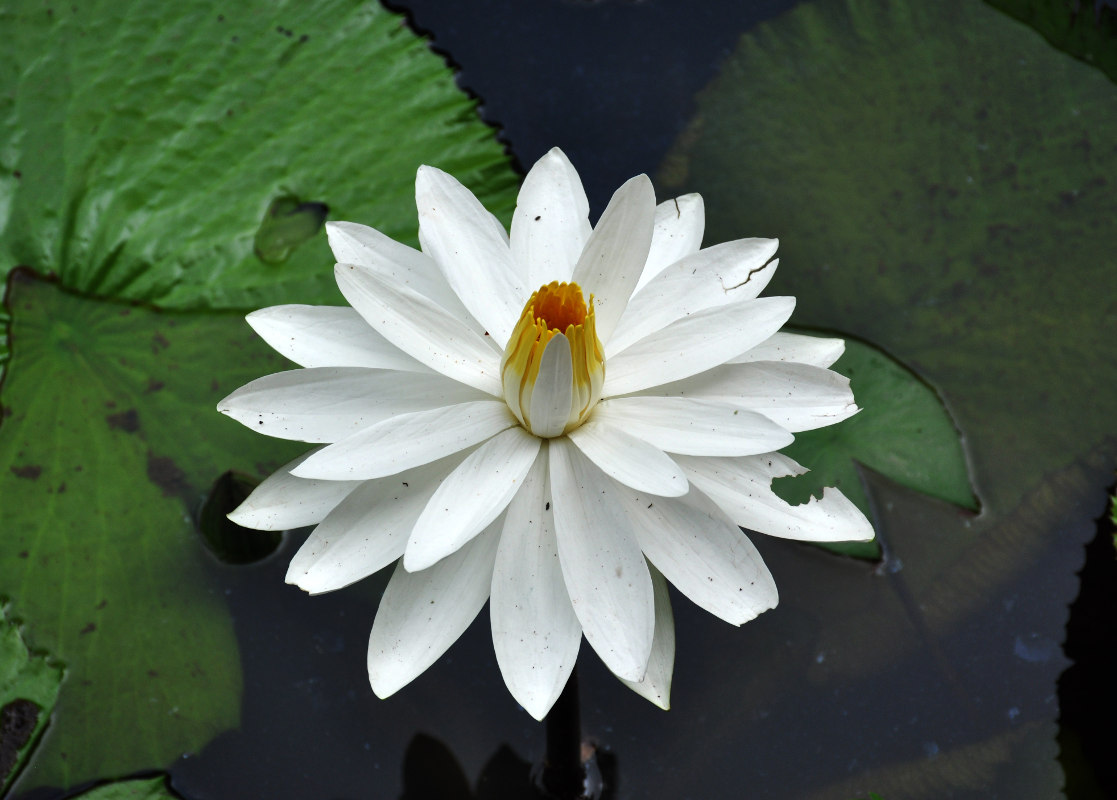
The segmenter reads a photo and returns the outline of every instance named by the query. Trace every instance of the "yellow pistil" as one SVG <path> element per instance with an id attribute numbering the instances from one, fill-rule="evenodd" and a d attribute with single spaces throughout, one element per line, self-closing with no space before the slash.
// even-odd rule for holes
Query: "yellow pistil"
<path id="1" fill-rule="evenodd" d="M 501 366 L 502 380 L 506 402 L 525 428 L 540 436 L 556 436 L 576 428 L 585 420 L 600 397 L 604 380 L 604 357 L 601 344 L 596 335 L 592 295 L 588 306 L 577 283 L 555 282 L 543 286 L 529 297 L 505 350 Z M 548 343 L 560 333 L 567 340 L 570 354 L 570 406 L 564 422 L 560 419 L 537 420 L 533 429 L 531 415 L 533 393 L 540 376 L 540 366 Z M 549 391 L 556 392 L 559 403 L 566 396 L 565 384 L 557 388 L 548 380 Z M 544 398 L 537 398 L 537 406 L 546 405 Z"/>

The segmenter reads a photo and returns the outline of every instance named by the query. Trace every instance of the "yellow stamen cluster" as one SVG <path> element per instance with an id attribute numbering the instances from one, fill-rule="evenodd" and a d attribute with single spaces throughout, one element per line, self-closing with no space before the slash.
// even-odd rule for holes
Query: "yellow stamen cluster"
<path id="1" fill-rule="evenodd" d="M 604 378 L 604 358 L 602 346 L 596 335 L 592 295 L 588 305 L 578 284 L 555 281 L 543 286 L 529 297 L 505 350 L 501 366 L 501 374 L 506 402 L 525 428 L 540 436 L 553 436 L 568 432 L 584 422 L 601 395 Z M 539 375 L 543 354 L 549 342 L 561 333 L 569 344 L 572 371 L 570 409 L 563 430 L 532 428 L 531 417 L 532 397 Z"/>

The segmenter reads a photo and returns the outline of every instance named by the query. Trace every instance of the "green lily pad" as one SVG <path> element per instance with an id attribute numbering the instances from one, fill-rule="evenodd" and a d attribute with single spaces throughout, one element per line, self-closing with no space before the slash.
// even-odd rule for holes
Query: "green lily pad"
<path id="1" fill-rule="evenodd" d="M 1117 414 L 1117 362 L 1106 356 L 1117 339 L 1112 270 L 1117 228 L 1117 88 L 1097 71 L 1048 47 L 1036 34 L 983 3 L 888 0 L 818 0 L 746 34 L 718 78 L 700 95 L 697 113 L 663 166 L 661 182 L 705 194 L 711 241 L 749 234 L 781 238 L 781 268 L 768 292 L 797 295 L 796 323 L 846 333 L 884 347 L 939 391 L 962 432 L 978 493 L 986 510 L 1010 509 L 1045 475 L 1102 445 Z"/>
<path id="2" fill-rule="evenodd" d="M 71 674 L 58 702 L 58 723 L 49 730 L 24 778 L 29 785 L 62 785 L 159 766 L 204 745 L 213 735 L 238 723 L 242 678 L 231 620 L 204 567 L 207 556 L 191 516 L 210 483 L 233 465 L 264 475 L 305 447 L 255 436 L 212 411 L 219 398 L 248 379 L 284 368 L 236 314 L 162 314 L 133 306 L 85 299 L 19 273 L 11 286 L 13 356 L 3 389 L 4 421 L 0 433 L 0 482 L 6 545 L 0 553 L 0 591 L 12 597 L 12 612 L 28 620 L 27 637 L 65 662 Z"/>
<path id="3" fill-rule="evenodd" d="M 448 170 L 470 185 L 493 212 L 510 216 L 518 180 L 492 130 L 476 117 L 475 102 L 455 87 L 447 64 L 380 4 L 344 0 L 163 3 L 158 0 L 70 5 L 21 0 L 0 7 L 5 46 L 0 57 L 0 275 L 19 264 L 58 277 L 64 287 L 83 293 L 149 302 L 164 308 L 255 308 L 297 298 L 304 302 L 339 301 L 319 214 L 299 213 L 278 225 L 274 205 L 293 201 L 302 209 L 327 207 L 330 218 L 368 222 L 395 239 L 414 243 L 417 229 L 412 186 L 417 165 L 425 162 Z"/>
<path id="4" fill-rule="evenodd" d="M 180 796 L 170 791 L 165 776 L 123 780 L 110 783 L 94 788 L 75 796 L 73 800 L 175 800 Z"/>
<path id="5" fill-rule="evenodd" d="M 16 624 L 8 621 L 6 609 L 0 607 L 0 794 L 5 795 L 12 779 L 23 766 L 47 725 L 57 698 L 64 670 L 41 655 L 34 655 L 29 651 Z"/>
<path id="6" fill-rule="evenodd" d="M 836 486 L 867 514 L 871 514 L 870 504 L 857 471 L 857 463 L 869 467 L 901 485 L 974 511 L 979 507 L 970 484 L 966 461 L 956 428 L 934 391 L 908 370 L 873 347 L 851 339 L 834 369 L 848 378 L 861 412 L 838 424 L 796 434 L 796 441 L 783 451 L 811 470 L 806 475 L 775 480 L 773 489 L 788 502 L 803 503 L 812 496 L 821 496 L 823 487 Z M 839 543 L 824 546 L 837 552 L 863 558 L 877 558 L 881 551 L 876 540 L 864 543 Z"/>

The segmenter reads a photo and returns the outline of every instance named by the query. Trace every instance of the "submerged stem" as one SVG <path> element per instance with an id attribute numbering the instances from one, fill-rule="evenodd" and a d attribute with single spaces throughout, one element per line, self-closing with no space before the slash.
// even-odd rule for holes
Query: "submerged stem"
<path id="1" fill-rule="evenodd" d="M 585 775 L 582 760 L 582 740 L 577 671 L 575 667 L 558 699 L 545 719 L 546 733 L 546 752 L 540 782 L 544 790 L 556 800 L 578 800 L 584 797 Z"/>

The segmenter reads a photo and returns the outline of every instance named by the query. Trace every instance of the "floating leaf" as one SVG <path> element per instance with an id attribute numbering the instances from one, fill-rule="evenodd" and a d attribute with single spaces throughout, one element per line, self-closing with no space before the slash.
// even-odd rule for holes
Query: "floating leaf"
<path id="1" fill-rule="evenodd" d="M 965 438 L 979 494 L 987 507 L 1011 508 L 1047 470 L 1070 463 L 1103 441 L 1117 415 L 1117 360 L 1105 357 L 1117 339 L 1117 314 L 1112 287 L 1113 243 L 1117 238 L 1117 87 L 1095 70 L 1048 47 L 1037 35 L 984 4 L 968 2 L 919 3 L 896 0 L 819 0 L 749 33 L 698 102 L 698 112 L 662 169 L 663 182 L 705 194 L 710 240 L 728 239 L 742 231 L 781 238 L 781 268 L 768 292 L 797 295 L 797 323 L 851 334 L 884 347 L 940 391 Z"/>
<path id="2" fill-rule="evenodd" d="M 934 391 L 906 369 L 871 346 L 848 339 L 845 352 L 833 368 L 848 378 L 861 412 L 836 425 L 798 433 L 795 442 L 783 451 L 812 471 L 805 475 L 774 481 L 774 488 L 787 502 L 805 503 L 810 495 L 821 496 L 824 487 L 836 486 L 868 515 L 872 509 L 857 472 L 857 463 L 868 466 L 902 485 L 965 508 L 976 509 L 978 504 L 970 485 L 966 461 L 955 426 Z M 827 548 L 853 556 L 871 558 L 881 555 L 878 542 L 826 544 Z"/>
<path id="3" fill-rule="evenodd" d="M 60 723 L 49 731 L 29 772 L 37 782 L 63 785 L 164 764 L 238 722 L 241 672 L 230 618 L 204 571 L 204 553 L 190 515 L 213 480 L 237 462 L 265 474 L 302 448 L 242 432 L 212 410 L 222 395 L 251 378 L 283 367 L 236 314 L 166 314 L 81 298 L 19 274 L 10 292 L 15 350 L 3 390 L 5 417 L 0 437 L 0 496 L 3 500 L 6 547 L 0 553 L 0 590 L 11 595 L 13 612 L 29 620 L 29 637 L 64 661 L 72 674 L 59 699 Z"/>
<path id="4" fill-rule="evenodd" d="M 84 293 L 146 301 L 167 308 L 254 308 L 296 298 L 303 302 L 339 299 L 330 270 L 332 264 L 316 219 L 324 203 L 332 218 L 365 222 L 398 240 L 415 242 L 414 171 L 420 163 L 434 164 L 460 177 L 497 214 L 510 215 L 518 181 L 491 130 L 477 119 L 474 102 L 455 87 L 447 65 L 380 4 L 343 0 L 162 3 L 158 0 L 50 6 L 34 0 L 20 0 L 0 7 L 5 42 L 0 65 L 0 275 L 18 264 L 58 275 L 64 287 Z M 275 211 L 297 197 L 294 217 Z"/>
<path id="5" fill-rule="evenodd" d="M 63 675 L 62 667 L 48 661 L 46 657 L 29 653 L 17 625 L 7 620 L 7 609 L 0 607 L 0 795 L 5 795 L 11 780 L 23 766 L 47 725 L 56 701 Z"/>

